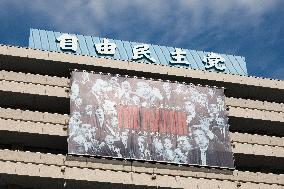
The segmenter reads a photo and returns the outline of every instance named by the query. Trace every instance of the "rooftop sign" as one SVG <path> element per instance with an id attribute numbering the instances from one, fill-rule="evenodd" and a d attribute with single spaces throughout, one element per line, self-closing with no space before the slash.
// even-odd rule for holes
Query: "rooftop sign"
<path id="1" fill-rule="evenodd" d="M 194 69 L 228 73 L 242 75 L 247 75 L 246 63 L 245 62 L 244 57 L 207 52 L 170 47 L 155 45 L 132 42 L 102 38 L 92 36 L 76 35 L 43 30 L 31 29 L 30 31 L 29 46 L 31 48 L 53 51 L 77 54 L 98 57 L 105 57 L 120 60 L 132 61 L 146 63 L 160 64 L 168 66 L 183 67 Z"/>

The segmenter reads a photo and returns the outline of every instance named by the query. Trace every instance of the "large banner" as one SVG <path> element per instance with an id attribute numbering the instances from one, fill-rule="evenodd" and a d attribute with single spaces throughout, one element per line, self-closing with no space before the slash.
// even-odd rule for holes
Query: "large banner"
<path id="1" fill-rule="evenodd" d="M 234 167 L 232 150 L 230 144 L 230 140 L 223 89 L 152 80 L 90 73 L 86 72 L 73 71 L 71 78 L 70 113 L 70 118 L 68 130 L 68 154 L 89 155 L 163 162 L 233 168 Z"/>

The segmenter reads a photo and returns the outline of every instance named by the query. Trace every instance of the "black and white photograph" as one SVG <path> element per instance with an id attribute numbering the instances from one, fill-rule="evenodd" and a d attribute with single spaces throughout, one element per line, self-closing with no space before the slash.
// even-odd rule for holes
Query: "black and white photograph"
<path id="1" fill-rule="evenodd" d="M 101 74 L 89 73 L 85 71 L 73 71 L 71 81 L 71 115 L 69 125 L 68 149 L 70 154 L 78 154 L 108 157 L 140 160 L 206 166 L 213 166 L 233 168 L 233 155 L 230 143 L 227 114 L 224 99 L 224 93 L 223 89 L 208 87 L 198 86 L 191 84 L 182 84 L 174 82 L 116 76 Z"/>

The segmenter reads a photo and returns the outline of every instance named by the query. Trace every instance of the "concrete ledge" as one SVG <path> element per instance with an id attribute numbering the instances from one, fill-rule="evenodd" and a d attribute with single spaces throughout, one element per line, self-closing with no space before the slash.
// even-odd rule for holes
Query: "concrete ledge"
<path id="1" fill-rule="evenodd" d="M 284 147 L 284 143 L 283 142 L 284 138 L 282 137 L 268 136 L 262 135 L 250 134 L 244 133 L 230 132 L 231 143 L 232 142 L 244 143 L 251 144 L 255 144 L 273 146 Z"/>
<path id="2" fill-rule="evenodd" d="M 233 153 L 244 154 L 258 155 L 270 157 L 279 157 L 284 158 L 284 149 L 283 147 L 275 146 L 262 145 L 254 144 L 241 143 L 237 142 L 233 142 L 232 144 L 233 148 Z"/>
<path id="3" fill-rule="evenodd" d="M 0 150 L 0 173 L 22 175 L 26 174 L 30 176 L 50 177 L 55 178 L 63 178 L 69 180 L 80 180 L 106 182 L 141 185 L 146 183 L 150 186 L 156 185 L 154 186 L 175 187 L 184 187 L 189 186 L 188 183 L 193 179 L 201 180 L 203 184 L 209 182 L 209 187 L 212 183 L 217 186 L 223 183 L 231 183 L 231 186 L 235 186 L 238 182 L 245 185 L 253 183 L 257 186 L 275 184 L 273 185 L 283 187 L 284 183 L 284 175 L 257 173 L 237 171 L 225 172 L 220 171 L 216 174 L 218 170 L 214 170 L 201 168 L 193 168 L 189 167 L 185 168 L 180 168 L 176 166 L 176 170 L 167 167 L 161 168 L 156 168 L 138 167 L 131 164 L 125 167 L 120 165 L 108 164 L 108 166 L 104 166 L 109 161 L 105 159 L 105 163 L 97 163 L 92 160 L 92 162 L 88 161 L 91 158 L 83 158 L 85 163 L 82 162 L 82 157 L 80 161 L 75 159 L 71 160 L 62 155 L 57 155 L 7 150 Z M 137 180 L 131 178 L 132 176 L 140 178 Z M 184 181 L 177 180 L 175 179 L 184 179 Z M 48 166 L 45 170 L 42 168 Z M 126 167 L 132 167 L 131 170 Z M 144 182 L 146 178 L 147 182 Z"/>
<path id="4" fill-rule="evenodd" d="M 231 97 L 246 98 L 257 100 L 264 100 L 272 102 L 283 102 L 284 100 L 283 94 L 284 86 L 284 81 L 276 80 L 254 77 L 250 77 L 210 72 L 206 72 L 199 70 L 195 70 L 180 68 L 176 68 L 159 65 L 138 63 L 101 58 L 90 57 L 78 55 L 71 55 L 63 53 L 52 52 L 30 49 L 14 47 L 2 46 L 0 55 L 1 69 L 7 70 L 27 72 L 38 74 L 68 77 L 70 73 L 69 69 L 75 69 L 73 68 L 107 72 L 141 76 L 182 81 L 202 84 L 207 85 L 223 87 L 227 88 L 226 95 Z M 54 65 L 58 69 L 51 69 Z"/>
<path id="5" fill-rule="evenodd" d="M 70 117 L 66 114 L 58 114 L 56 113 L 54 114 L 46 112 L 42 112 L 23 110 L 18 109 L 2 108 L 0 106 L 0 117 L 4 119 L 20 120 L 27 121 L 37 122 L 48 123 L 65 125 L 68 124 L 69 118 Z"/>
<path id="6" fill-rule="evenodd" d="M 55 124 L 59 124 L 65 127 L 68 123 L 69 117 L 67 114 L 60 114 L 54 113 L 56 114 L 45 112 L 37 112 L 25 110 L 6 108 L 1 108 L 0 106 L 0 118 L 3 119 L 19 120 L 26 121 L 37 122 Z M 232 141 L 237 141 L 245 143 L 259 144 L 280 146 L 284 146 L 282 137 L 274 137 L 264 136 L 253 134 L 255 135 L 249 134 L 233 133 L 231 132 Z M 247 114 L 243 113 L 244 117 Z"/>
<path id="7" fill-rule="evenodd" d="M 259 120 L 263 120 L 279 122 L 284 122 L 284 112 L 280 112 L 266 111 L 254 109 L 245 108 L 237 107 L 233 107 L 229 106 L 228 116 L 233 117 L 238 117 L 254 119 Z"/>
<path id="8" fill-rule="evenodd" d="M 4 131 L 19 132 L 35 134 L 53 135 L 58 136 L 67 137 L 67 124 L 63 124 L 49 123 L 30 121 L 26 121 L 22 119 L 15 120 L 11 119 L 6 119 L 0 118 L 0 131 Z M 230 132 L 230 134 L 231 142 L 236 143 L 242 143 L 254 145 L 268 146 L 279 147 L 284 147 L 283 138 L 279 137 L 256 135 L 257 134 L 252 135 L 252 134 Z"/>
<path id="9" fill-rule="evenodd" d="M 0 133 L 1 131 L 18 132 L 19 134 L 22 133 L 27 133 L 45 135 L 51 135 L 62 136 L 66 137 L 67 135 L 67 126 L 62 125 L 58 124 L 54 124 L 38 122 L 24 121 L 19 120 L 3 119 L 0 118 Z"/>
<path id="10" fill-rule="evenodd" d="M 59 97 L 68 98 L 69 96 L 69 92 L 68 88 L 66 88 L 54 86 L 45 85 L 28 83 L 11 81 L 1 80 L 0 83 L 0 90 L 3 91 L 8 91 L 12 92 L 25 93 L 37 95 L 42 95 Z"/>
<path id="11" fill-rule="evenodd" d="M 262 110 L 269 111 L 280 112 L 284 112 L 284 105 L 283 103 L 279 103 L 263 101 L 254 100 L 237 98 L 230 97 L 226 97 L 225 100 L 226 105 L 229 106 L 234 107 L 238 107 L 245 108 Z"/>
<path id="12" fill-rule="evenodd" d="M 21 82 L 28 83 L 46 85 L 61 87 L 64 87 L 69 88 L 69 78 L 51 76 L 45 75 L 34 74 L 17 72 L 1 70 L 0 73 L 0 80 L 11 81 Z"/>
<path id="13" fill-rule="evenodd" d="M 42 76 L 44 75 L 26 73 L 22 73 L 2 70 L 0 73 L 0 81 L 4 83 L 2 83 L 3 87 L 7 87 L 9 89 L 3 88 L 1 89 L 5 90 L 9 90 L 13 92 L 19 92 L 19 91 L 28 93 L 41 95 L 43 92 L 38 91 L 34 88 L 29 86 L 38 86 L 44 90 L 48 96 L 69 97 L 68 91 L 70 90 L 69 82 L 69 78 L 60 77 Z M 247 99 L 243 99 L 230 97 L 226 97 L 226 105 L 234 107 L 238 107 L 254 109 L 279 112 L 284 112 L 284 104 L 282 103 L 269 102 L 265 101 L 260 101 Z M 14 90 L 13 85 L 19 86 Z M 17 90 L 18 87 L 22 90 Z"/>
<path id="14" fill-rule="evenodd" d="M 69 101 L 69 89 L 65 87 L 61 87 L 20 82 L 2 80 L 0 83 L 0 93 L 2 90 L 5 94 L 1 95 L 13 99 L 6 100 L 2 102 L 2 104 L 9 107 L 11 103 L 15 104 L 15 100 L 21 99 L 20 97 L 24 98 L 27 103 L 22 106 L 34 108 L 38 106 L 40 110 L 66 112 L 64 113 L 69 113 L 69 107 L 64 108 L 63 103 L 61 103 L 61 106 L 57 106 L 60 99 L 64 99 L 64 105 Z M 252 107 L 261 108 L 260 103 L 256 101 L 248 100 L 227 98 L 226 100 L 230 99 L 228 104 L 232 104 L 234 106 L 229 106 L 229 117 L 248 118 L 256 120 L 262 120 L 278 122 L 284 122 L 284 113 L 282 109 L 282 104 L 277 104 L 275 110 L 281 110 L 280 112 L 255 109 L 247 108 L 245 107 Z M 33 103 L 32 100 L 29 105 L 28 98 L 35 101 L 39 103 L 32 107 Z M 268 109 L 273 106 L 273 103 L 263 103 L 268 106 L 267 110 Z M 49 97 L 53 97 L 54 104 L 49 102 Z M 244 106 L 245 108 L 241 107 L 237 107 L 237 102 L 239 106 Z M 41 100 L 36 99 L 44 98 L 45 101 Z M 13 98 L 13 93 L 15 95 Z M 8 94 L 11 92 L 11 95 Z"/>
<path id="15" fill-rule="evenodd" d="M 242 154 L 254 155 L 258 155 L 284 158 L 284 148 L 283 139 L 279 137 L 271 137 L 265 136 L 244 134 L 238 133 L 230 133 L 232 144 L 233 149 L 233 153 Z M 67 133 L 67 125 L 54 124 L 37 122 L 26 121 L 6 119 L 0 119 L 0 132 L 5 132 L 7 138 L 13 138 L 11 135 L 16 132 L 18 136 L 28 134 L 36 135 L 38 139 L 41 137 L 37 135 L 44 135 L 57 137 L 59 141 L 52 141 L 59 143 L 62 141 L 66 141 Z M 45 145 L 46 143 L 39 141 L 39 144 Z M 28 142 L 22 141 L 23 144 L 29 144 Z M 32 140 L 33 136 L 30 136 L 29 140 Z M 42 148 L 49 148 L 46 146 L 42 146 Z M 48 140 L 48 136 L 47 138 L 43 138 L 44 140 Z M 58 136 L 59 137 L 64 137 L 59 140 Z M 15 139 L 14 143 L 17 143 L 17 140 Z M 11 134 L 8 133 L 11 132 Z M 54 140 L 54 138 L 51 139 Z M 54 147 L 49 147 L 50 148 Z"/>

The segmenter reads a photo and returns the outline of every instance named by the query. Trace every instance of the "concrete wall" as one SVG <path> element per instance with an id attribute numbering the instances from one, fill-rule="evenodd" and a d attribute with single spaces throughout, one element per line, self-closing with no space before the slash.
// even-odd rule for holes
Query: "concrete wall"
<path id="1" fill-rule="evenodd" d="M 284 81 L 217 73 L 147 64 L 137 64 L 130 62 L 52 52 L 1 45 L 0 50 L 0 179 L 0 185 L 9 185 L 10 188 L 18 185 L 22 187 L 59 188 L 89 188 L 95 186 L 99 188 L 136 188 L 155 187 L 194 188 L 284 188 L 284 139 Z M 109 73 L 127 74 L 131 76 L 146 77 L 221 87 L 225 87 L 226 103 L 228 110 L 230 129 L 230 133 L 237 171 L 213 168 L 161 164 L 88 157 L 67 156 L 67 130 L 69 107 L 69 78 L 70 69 L 76 69 Z"/>
<path id="2" fill-rule="evenodd" d="M 159 168 L 147 167 L 140 167 L 135 165 L 135 163 L 127 164 L 122 162 L 119 164 L 109 164 L 106 162 L 96 162 L 96 159 L 85 158 L 85 160 L 78 158 L 68 159 L 68 157 L 61 155 L 44 154 L 38 153 L 13 151 L 7 150 L 0 150 L 0 166 L 7 169 L 1 169 L 1 173 L 10 174 L 28 175 L 38 177 L 44 177 L 63 178 L 67 180 L 82 180 L 118 183 L 153 186 L 180 188 L 190 188 L 193 186 L 188 184 L 193 180 L 194 180 L 198 186 L 202 186 L 204 188 L 212 187 L 229 188 L 236 188 L 240 185 L 244 188 L 244 186 L 249 186 L 253 188 L 257 188 L 260 186 L 268 187 L 273 185 L 277 188 L 283 187 L 284 183 L 284 179 L 283 175 L 266 174 L 262 173 L 256 173 L 236 171 L 211 171 L 205 168 L 199 169 L 188 167 L 183 170 L 172 169 L 172 167 Z"/>

